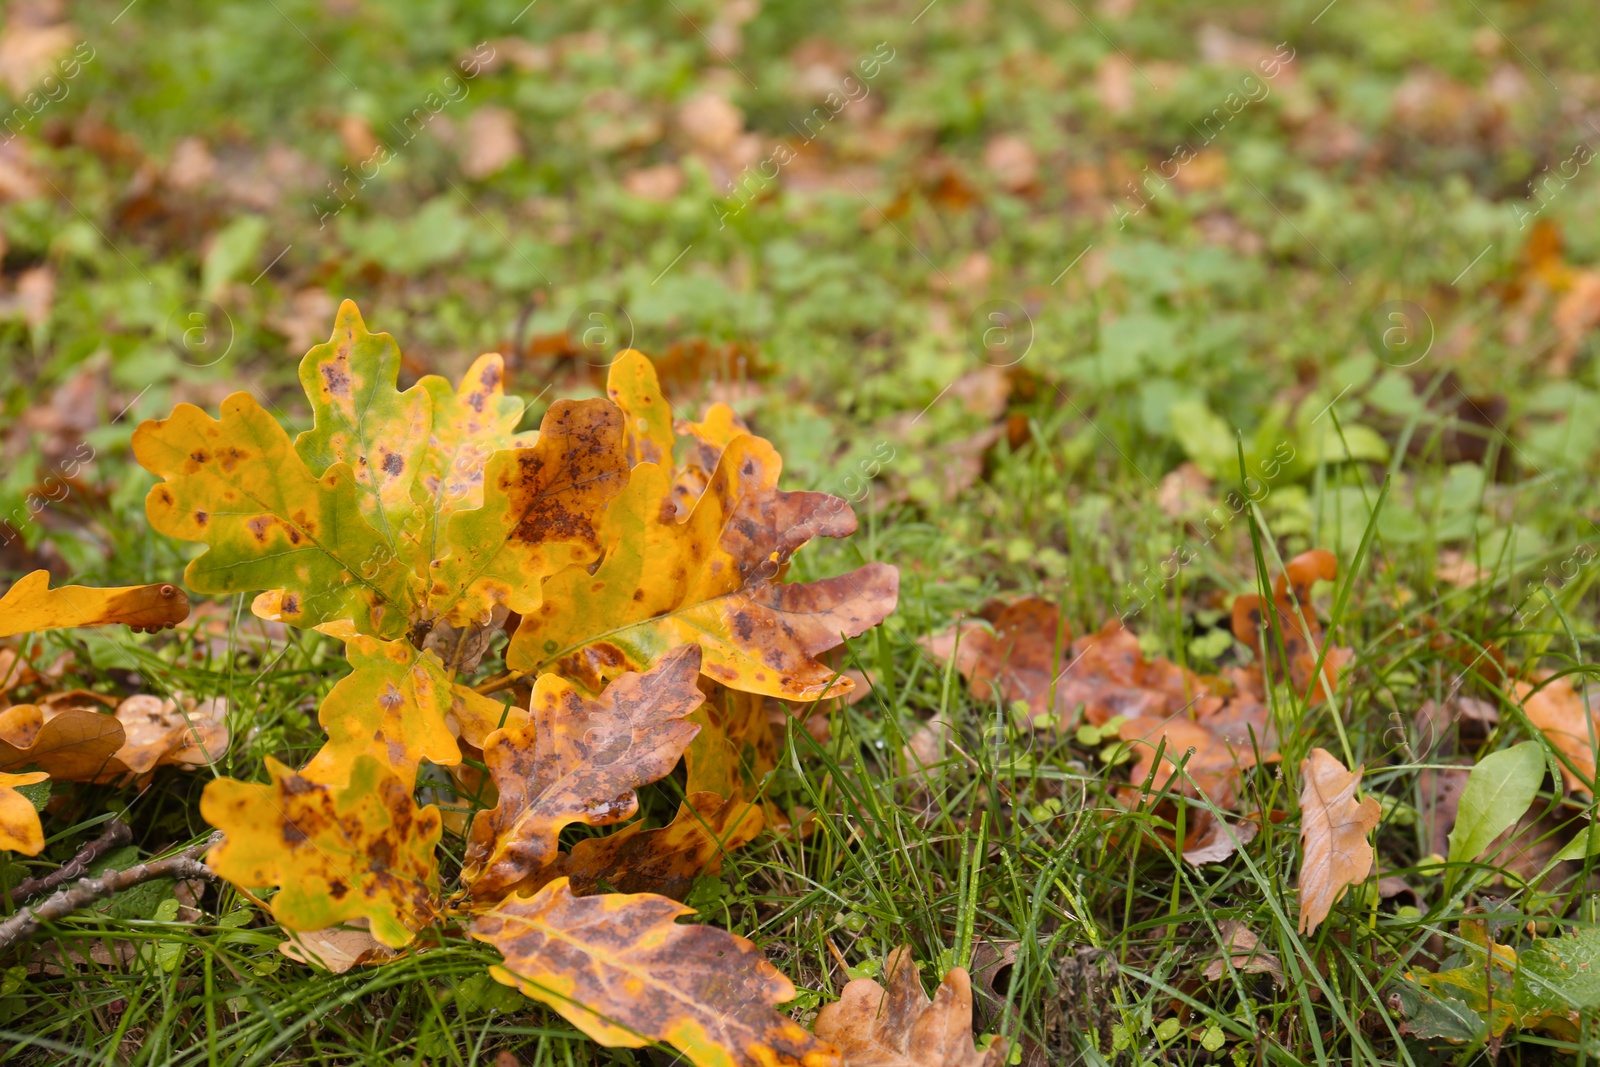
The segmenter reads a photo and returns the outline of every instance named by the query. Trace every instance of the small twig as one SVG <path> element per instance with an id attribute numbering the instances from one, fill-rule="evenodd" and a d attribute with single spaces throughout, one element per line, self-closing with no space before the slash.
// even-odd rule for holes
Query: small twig
<path id="1" fill-rule="evenodd" d="M 85 878 L 70 888 L 61 890 L 37 906 L 20 910 L 0 925 L 0 952 L 36 933 L 44 923 L 57 920 L 121 891 L 154 879 L 169 877 L 179 880 L 198 879 L 214 880 L 215 876 L 197 856 L 220 840 L 220 833 L 173 856 L 118 871 L 108 871 L 97 877 Z"/>
<path id="2" fill-rule="evenodd" d="M 479 694 L 486 695 L 508 688 L 517 682 L 524 675 L 511 671 L 504 671 L 473 686 L 473 690 Z"/>
<path id="3" fill-rule="evenodd" d="M 120 820 L 112 820 L 102 836 L 87 843 L 65 864 L 54 871 L 38 877 L 27 879 L 8 891 L 8 897 L 12 902 L 19 903 L 45 892 L 53 890 L 62 883 L 82 877 L 91 865 L 103 855 L 131 842 L 131 828 Z"/>

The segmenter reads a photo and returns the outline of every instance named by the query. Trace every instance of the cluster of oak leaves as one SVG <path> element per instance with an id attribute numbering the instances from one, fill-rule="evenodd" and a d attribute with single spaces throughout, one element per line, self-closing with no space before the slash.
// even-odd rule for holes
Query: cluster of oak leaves
<path id="1" fill-rule="evenodd" d="M 647 358 L 629 351 L 611 366 L 605 399 L 554 402 L 535 436 L 515 433 L 525 405 L 503 393 L 500 357 L 481 356 L 456 388 L 435 375 L 399 392 L 400 350 L 387 334 L 370 334 L 351 302 L 340 307 L 332 340 L 309 351 L 300 369 L 315 425 L 295 440 L 246 392 L 227 397 L 218 420 L 187 404 L 134 434 L 136 459 L 161 478 L 146 503 L 157 531 L 210 546 L 186 570 L 188 588 L 214 594 L 257 592 L 255 614 L 344 640 L 351 669 L 320 706 L 327 744 L 299 771 L 268 759 L 269 785 L 221 778 L 206 786 L 201 813 L 224 834 L 207 863 L 246 893 L 275 887 L 268 906 L 300 957 L 343 968 L 426 946 L 428 929 L 456 917 L 505 956 L 493 976 L 552 1007 L 594 1039 L 613 1047 L 670 1043 L 697 1065 L 907 1063 L 998 1067 L 1005 1042 L 974 1050 L 967 974 L 951 970 L 930 1003 L 906 949 L 890 957 L 885 988 L 861 978 L 818 1015 L 813 1034 L 773 1009 L 795 990 L 750 941 L 713 927 L 677 923 L 692 910 L 674 900 L 732 849 L 784 818 L 759 796 L 778 753 L 767 698 L 794 704 L 847 694 L 853 683 L 817 657 L 880 622 L 896 607 L 898 572 L 882 562 L 808 584 L 782 582 L 791 555 L 812 536 L 847 537 L 857 524 L 847 503 L 822 493 L 779 491 L 780 457 L 719 404 L 700 423 L 675 422 Z M 1311 583 L 1335 577 L 1333 556 L 1316 550 L 1292 560 L 1270 603 L 1249 595 L 1235 601 L 1234 633 L 1262 653 L 1254 664 L 1212 679 L 1143 655 L 1119 622 L 1073 641 L 1052 604 L 1034 597 L 986 608 L 983 619 L 925 640 L 931 654 L 955 664 L 980 698 L 1000 698 L 1038 725 L 1081 706 L 1083 726 L 1130 745 L 1141 789 L 1163 790 L 1183 764 L 1177 790 L 1237 811 L 1240 773 L 1279 756 L 1267 690 L 1284 678 L 1311 702 L 1328 698 L 1350 653 L 1327 643 L 1308 605 Z M 49 777 L 100 781 L 147 776 L 160 764 L 205 765 L 227 748 L 227 731 L 217 707 L 132 697 L 109 715 L 92 709 L 23 705 L 0 713 L 0 769 L 37 765 L 42 771 L 0 775 L 0 846 L 35 855 L 45 844 L 35 806 L 18 790 Z M 1303 763 L 1300 929 L 1314 930 L 1348 886 L 1369 877 L 1378 802 L 1355 798 L 1361 775 L 1319 748 Z M 0 599 L 0 634 L 117 622 L 153 630 L 185 619 L 188 599 L 175 586 L 53 589 L 37 571 Z M 683 760 L 687 793 L 673 822 L 558 845 L 565 826 L 617 824 L 638 811 L 636 789 L 666 777 Z M 1204 808 L 1177 846 L 1191 863 L 1220 860 L 1251 839 L 1260 823 L 1209 816 Z M 442 888 L 436 848 L 446 827 L 468 839 L 458 886 Z M 503 674 L 474 688 L 465 683 L 498 633 L 509 634 Z M 520 704 L 494 698 L 508 688 L 528 694 Z"/>

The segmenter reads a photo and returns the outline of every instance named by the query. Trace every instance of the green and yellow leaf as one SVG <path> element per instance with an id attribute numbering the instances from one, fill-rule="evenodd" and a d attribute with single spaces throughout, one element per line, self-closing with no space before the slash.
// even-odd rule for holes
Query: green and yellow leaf
<path id="1" fill-rule="evenodd" d="M 144 422 L 133 435 L 133 450 L 140 464 L 165 479 L 151 489 L 145 505 L 152 527 L 172 537 L 206 543 L 210 548 L 187 565 L 186 582 L 192 589 L 213 594 L 273 590 L 257 599 L 255 613 L 297 626 L 313 626 L 331 620 L 350 619 L 360 632 L 388 638 L 408 630 L 411 574 L 384 539 L 362 516 L 363 492 L 347 464 L 335 463 L 320 478 L 313 475 L 276 421 L 247 393 L 234 393 L 223 401 L 219 421 L 191 405 L 180 404 L 168 419 Z"/>
<path id="2" fill-rule="evenodd" d="M 619 676 L 595 700 L 585 698 L 574 685 L 554 675 L 541 676 L 534 689 L 530 721 L 522 728 L 491 733 L 484 748 L 484 759 L 500 796 L 496 807 L 479 813 L 473 820 L 462 878 L 475 900 L 495 899 L 557 858 L 559 832 L 569 824 L 609 825 L 629 818 L 639 807 L 634 789 L 666 777 L 700 728 L 685 718 L 705 700 L 696 683 L 701 650 L 690 643 L 665 656 L 651 672 Z"/>
<path id="3" fill-rule="evenodd" d="M 412 485 L 412 499 L 419 505 L 422 521 L 417 523 L 416 558 L 425 562 L 439 558 L 443 550 L 442 535 L 451 515 L 483 506 L 485 468 L 493 452 L 532 447 L 538 436 L 533 433 L 518 435 L 515 431 L 527 405 L 504 394 L 504 362 L 497 353 L 480 356 L 464 374 L 458 389 L 452 389 L 447 379 L 437 375 L 424 376 L 417 384 L 432 397 L 433 423 L 416 481 Z"/>
<path id="4" fill-rule="evenodd" d="M 574 896 L 565 878 L 549 883 L 535 895 L 510 897 L 476 920 L 472 935 L 497 947 L 505 958 L 505 966 L 490 968 L 494 978 L 546 1004 L 594 1040 L 611 1047 L 640 1048 L 654 1041 L 672 1045 L 697 1067 L 839 1067 L 839 1053 L 772 1008 L 795 997 L 794 986 L 768 962 L 749 940 L 712 927 L 676 923 L 694 909 L 653 894 Z"/>
<path id="5" fill-rule="evenodd" d="M 418 809 L 406 784 L 372 755 L 356 758 L 345 786 L 330 786 L 299 775 L 269 757 L 266 762 L 271 784 L 247 783 L 224 778 L 209 783 L 202 796 L 201 815 L 227 837 L 207 855 L 208 864 L 221 877 L 242 888 L 282 887 L 270 902 L 274 919 L 288 930 L 315 932 L 361 918 L 369 919 L 372 936 L 391 949 L 403 947 L 438 914 L 438 869 L 434 851 L 442 832 L 438 807 Z"/>
<path id="6" fill-rule="evenodd" d="M 346 299 L 339 307 L 330 340 L 309 350 L 300 364 L 299 377 L 315 415 L 313 428 L 298 435 L 294 446 L 312 473 L 319 476 L 338 463 L 349 468 L 360 491 L 361 513 L 391 549 L 396 551 L 415 507 L 411 494 L 433 421 L 430 393 L 419 385 L 401 394 L 396 387 L 402 356 L 392 335 L 369 333 L 354 302 Z"/>

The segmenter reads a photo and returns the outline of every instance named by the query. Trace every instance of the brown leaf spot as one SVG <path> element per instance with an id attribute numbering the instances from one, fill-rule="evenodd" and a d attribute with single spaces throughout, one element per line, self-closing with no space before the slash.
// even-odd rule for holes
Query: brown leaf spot
<path id="1" fill-rule="evenodd" d="M 332 396 L 344 398 L 350 396 L 350 377 L 348 371 L 342 366 L 338 364 L 323 364 L 320 369 L 326 387 Z"/>

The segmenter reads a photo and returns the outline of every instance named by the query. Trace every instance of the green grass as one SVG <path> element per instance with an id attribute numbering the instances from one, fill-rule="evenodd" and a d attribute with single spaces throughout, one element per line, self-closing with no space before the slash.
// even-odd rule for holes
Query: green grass
<path id="1" fill-rule="evenodd" d="M 1437 1064 L 1494 1060 L 1402 1037 L 1387 1003 L 1401 973 L 1448 956 L 1467 908 L 1491 906 L 1523 920 L 1503 940 L 1597 921 L 1589 866 L 1550 885 L 1483 873 L 1447 897 L 1422 826 L 1424 771 L 1444 765 L 1411 726 L 1421 702 L 1464 692 L 1499 706 L 1487 752 L 1533 736 L 1504 687 L 1462 667 L 1491 643 L 1519 669 L 1595 670 L 1592 478 L 1600 445 L 1600 378 L 1591 334 L 1557 375 L 1551 304 L 1518 305 L 1529 184 L 1592 139 L 1600 58 L 1585 4 L 1141 4 L 1125 17 L 1083 3 L 765 4 L 744 27 L 734 69 L 707 41 L 721 4 L 506 3 L 208 5 L 76 3 L 69 13 L 96 56 L 17 140 L 46 184 L 0 205 L 6 292 L 28 268 L 54 272 L 54 306 L 42 322 L 0 315 L 1 506 L 35 554 L 0 557 L 8 578 L 52 559 L 85 584 L 164 580 L 180 574 L 188 549 L 147 532 L 127 439 L 140 420 L 246 387 L 304 427 L 284 321 L 306 288 L 358 300 L 370 326 L 396 335 L 415 373 L 458 373 L 474 355 L 562 329 L 587 300 L 625 307 L 635 344 L 655 355 L 688 338 L 745 345 L 757 358 L 741 372 L 719 363 L 668 385 L 681 415 L 725 394 L 786 457 L 786 483 L 855 497 L 863 529 L 848 545 L 812 545 L 796 568 L 816 577 L 868 559 L 902 568 L 900 611 L 840 659 L 880 680 L 871 698 L 835 713 L 826 744 L 792 730 L 768 797 L 816 813 L 809 837 L 763 835 L 690 894 L 701 919 L 752 937 L 800 988 L 802 1018 L 904 942 L 929 972 L 972 963 L 975 944 L 1019 946 L 995 998 L 978 997 L 976 1029 L 1039 1044 L 1039 1063 Z M 279 956 L 280 931 L 230 889 L 206 894 L 197 916 L 158 917 L 162 892 L 75 917 L 0 965 L 0 1058 L 23 1064 L 486 1063 L 508 1050 L 523 1064 L 668 1063 L 670 1056 L 595 1049 L 560 1019 L 481 978 L 494 950 L 460 938 L 386 966 L 328 978 Z M 1283 814 L 1223 865 L 1181 864 L 1159 837 L 1182 806 L 1125 802 L 1125 773 L 1065 732 L 1018 733 L 1008 709 L 978 701 L 916 643 L 993 596 L 1035 591 L 1059 600 L 1074 635 L 1124 612 L 1146 649 L 1208 674 L 1250 655 L 1225 634 L 1231 596 L 1264 588 L 1298 550 L 1334 549 L 1342 572 L 1316 606 L 1355 658 L 1331 708 L 1273 693 L 1283 758 L 1246 776 L 1243 806 Z M 316 748 L 315 705 L 344 669 L 334 643 L 306 634 L 262 645 L 243 602 L 213 641 L 70 633 L 34 642 L 72 656 L 61 686 L 227 697 L 236 741 L 214 773 L 259 779 L 267 754 L 297 765 Z M 1384 801 L 1377 870 L 1416 889 L 1415 911 L 1356 887 L 1312 937 L 1296 934 L 1299 761 L 1317 745 L 1367 769 L 1363 787 Z M 839 71 L 888 41 L 895 57 L 817 138 L 822 175 L 789 167 L 725 223 L 724 177 L 695 157 L 673 117 L 702 88 L 726 94 L 764 140 L 789 136 L 814 106 L 792 52 L 805 41 Z M 466 179 L 446 136 L 416 136 L 323 228 L 317 218 L 347 163 L 338 120 L 358 114 L 385 140 L 477 43 L 517 36 L 545 49 L 543 61 L 482 72 L 440 113 L 459 140 L 471 112 L 490 103 L 515 113 L 525 153 L 490 179 Z M 64 860 L 113 813 L 131 822 L 142 855 L 199 840 L 202 773 L 164 773 L 147 792 L 58 785 L 45 856 L 0 861 L 8 884 Z M 1139 215 L 1121 183 L 1169 157 L 1246 73 L 1199 58 L 1205 25 L 1297 51 L 1292 70 L 1213 138 L 1226 169 L 1214 185 L 1158 191 Z M 979 478 L 946 494 L 947 458 L 993 421 L 951 385 L 983 366 L 984 302 L 1021 306 L 1033 344 L 1012 370 L 1004 414 L 1025 431 L 986 450 Z M 1574 267 L 1600 263 L 1600 180 L 1589 167 L 1543 199 Z M 1286 984 L 1253 973 L 1202 981 L 1225 919 L 1246 923 L 1282 962 Z M 512 356 L 512 389 L 541 402 L 599 391 L 583 363 Z M 1041 161 L 1036 190 L 1008 193 L 982 161 L 998 133 L 1024 135 Z M 209 142 L 222 176 L 193 194 L 154 181 L 185 136 Z M 1224 493 L 1286 443 L 1297 457 L 1250 507 L 1204 527 Z M 1421 361 L 1381 340 L 1388 300 L 1423 308 L 1434 346 Z M 86 369 L 101 381 L 81 430 L 55 430 L 34 416 Z M 82 440 L 95 454 L 68 497 L 29 517 L 25 497 Z M 1186 461 L 1212 475 L 1205 505 L 1176 520 L 1158 505 L 1163 478 Z M 1498 1063 L 1592 1062 L 1597 1054 L 1528 1032 L 1508 1038 Z M 898 757 L 908 736 L 935 717 L 955 728 L 943 763 L 916 775 Z M 225 357 L 167 343 L 203 300 L 234 339 Z M 627 194 L 625 174 L 676 159 L 684 191 L 662 204 Z M 265 174 L 270 145 L 299 153 L 252 207 L 224 179 Z M 1108 109 L 1096 86 L 1120 55 L 1132 60 L 1130 109 Z M 1426 90 L 1422 70 L 1460 83 L 1431 97 L 1443 118 L 1408 120 L 1395 104 Z M 1436 575 L 1444 551 L 1482 567 L 1484 581 L 1461 590 Z M 1205 541 L 1174 579 L 1142 584 L 1180 544 Z M 1553 775 L 1536 805 L 1569 833 L 1586 810 L 1556 806 Z M 647 796 L 647 818 L 669 819 L 678 800 L 670 781 Z M 946 170 L 971 188 L 965 207 L 937 192 Z M 114 151 L 96 123 L 132 140 Z"/>

